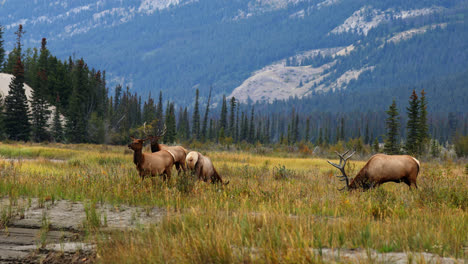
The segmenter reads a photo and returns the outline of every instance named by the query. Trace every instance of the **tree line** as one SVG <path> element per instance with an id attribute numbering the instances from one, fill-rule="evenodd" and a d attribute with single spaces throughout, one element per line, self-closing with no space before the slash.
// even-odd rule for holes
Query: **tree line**
<path id="1" fill-rule="evenodd" d="M 455 141 L 457 134 L 467 135 L 467 115 L 450 112 L 447 118 L 428 114 L 426 94 L 422 90 L 420 98 L 414 90 L 410 98 L 406 117 L 399 116 L 395 101 L 386 112 L 313 112 L 302 109 L 294 100 L 271 103 L 241 104 L 236 98 L 223 96 L 220 104 L 213 104 L 211 89 L 207 97 L 202 97 L 196 88 L 193 105 L 177 105 L 177 102 L 165 101 L 161 90 L 156 101 L 150 93 L 145 101 L 140 95 L 131 92 L 129 87 L 116 86 L 111 96 L 106 85 L 106 72 L 89 68 L 83 59 L 71 59 L 61 61 L 47 51 L 47 39 L 42 39 L 40 48 L 23 51 L 21 40 L 25 32 L 20 25 L 16 33 L 16 46 L 6 57 L 2 41 L 2 33 L 0 29 L 0 63 L 2 72 L 13 74 L 9 93 L 0 104 L 2 108 L 0 119 L 0 136 L 7 139 L 39 142 L 48 141 L 71 143 L 97 143 L 126 144 L 130 135 L 142 136 L 155 133 L 165 125 L 167 131 L 163 141 L 168 143 L 181 142 L 214 142 L 226 145 L 235 144 L 278 144 L 291 145 L 306 144 L 326 147 L 341 142 L 354 142 L 355 146 L 372 145 L 378 150 L 380 143 L 385 142 L 385 152 L 392 153 L 404 152 L 417 155 L 425 151 L 429 143 L 451 141 Z M 33 90 L 29 102 L 25 95 L 24 83 L 29 84 Z M 442 133 L 438 136 L 438 130 L 451 134 L 446 137 Z M 402 121 L 407 123 L 406 127 L 401 126 Z"/>

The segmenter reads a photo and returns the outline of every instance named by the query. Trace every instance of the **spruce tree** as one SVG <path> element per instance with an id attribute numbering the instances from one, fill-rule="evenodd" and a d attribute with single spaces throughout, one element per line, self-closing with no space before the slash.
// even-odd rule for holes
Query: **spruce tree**
<path id="1" fill-rule="evenodd" d="M 230 101 L 230 114 L 229 127 L 229 131 L 228 135 L 234 139 L 235 139 L 235 118 L 236 100 L 234 96 L 233 96 Z"/>
<path id="2" fill-rule="evenodd" d="M 293 134 L 293 142 L 295 143 L 300 140 L 299 135 L 299 118 L 298 113 L 296 113 L 294 125 Z"/>
<path id="3" fill-rule="evenodd" d="M 9 85 L 9 92 L 5 99 L 5 118 L 4 122 L 5 126 L 5 131 L 9 139 L 26 141 L 29 140 L 31 127 L 30 128 L 29 118 L 30 114 L 25 93 L 24 84 L 24 67 L 19 56 L 17 62 L 13 70 L 13 77 Z"/>
<path id="4" fill-rule="evenodd" d="M 307 118 L 306 122 L 305 137 L 304 136 L 305 142 L 307 142 L 308 144 L 310 137 L 309 137 L 310 135 L 310 118 Z"/>
<path id="5" fill-rule="evenodd" d="M 407 127 L 406 126 L 407 132 L 407 139 L 405 147 L 407 153 L 411 155 L 415 155 L 419 154 L 420 145 L 419 136 L 420 127 L 419 102 L 418 97 L 414 89 L 411 95 L 409 103 L 409 107 L 406 108 L 408 116 Z"/>
<path id="6" fill-rule="evenodd" d="M 373 150 L 375 153 L 379 153 L 379 151 L 380 151 L 378 138 L 376 137 L 373 144 Z"/>
<path id="7" fill-rule="evenodd" d="M 223 95 L 221 111 L 220 118 L 220 127 L 222 127 L 225 131 L 227 127 L 227 106 L 226 97 L 227 96 Z"/>
<path id="8" fill-rule="evenodd" d="M 419 153 L 423 152 L 425 147 L 429 142 L 429 128 L 427 122 L 427 107 L 426 94 L 424 90 L 424 88 L 421 92 L 421 95 L 419 103 L 419 107 L 420 111 L 419 116 L 419 130 L 418 128 L 419 146 L 420 146 Z"/>
<path id="9" fill-rule="evenodd" d="M 196 89 L 196 93 L 194 109 L 193 115 L 192 133 L 193 133 L 192 136 L 193 139 L 199 139 L 200 135 L 200 123 L 199 104 L 199 91 L 200 90 Z"/>
<path id="10" fill-rule="evenodd" d="M 396 104 L 395 99 L 393 99 L 393 101 L 389 108 L 390 109 L 386 112 L 388 116 L 386 120 L 387 135 L 386 136 L 384 148 L 384 152 L 391 155 L 394 154 L 398 154 L 399 152 L 398 133 L 400 125 L 398 119 L 399 119 L 398 115 L 399 115 Z"/>
<path id="11" fill-rule="evenodd" d="M 60 117 L 60 113 L 58 107 L 56 107 L 54 113 L 53 121 L 53 125 L 52 129 L 54 141 L 57 142 L 62 142 L 63 140 L 63 130 L 61 121 Z"/>
<path id="12" fill-rule="evenodd" d="M 22 46 L 21 41 L 22 37 L 25 33 L 24 29 L 23 31 L 23 27 L 21 24 L 18 26 L 18 30 L 15 32 L 16 38 L 16 45 L 13 50 L 13 51 L 8 54 L 8 57 L 3 69 L 4 72 L 9 73 L 14 75 L 14 68 L 16 67 L 18 59 L 20 58 L 21 60 L 22 56 Z"/>
<path id="13" fill-rule="evenodd" d="M 87 134 L 87 119 L 85 111 L 86 109 L 86 99 L 85 97 L 87 82 L 86 78 L 87 72 L 83 59 L 79 59 L 76 69 L 74 69 L 73 88 L 72 94 L 70 98 L 66 125 L 66 136 L 69 141 L 73 143 L 83 143 L 88 139 Z M 126 121 L 129 117 L 125 115 L 124 120 L 120 119 L 116 123 L 122 122 L 120 126 L 123 130 L 127 130 Z M 123 97 L 126 98 L 126 95 Z"/>
<path id="14" fill-rule="evenodd" d="M 185 140 L 189 139 L 190 135 L 190 125 L 189 120 L 187 107 L 184 108 L 183 118 L 184 122 L 183 124 L 184 134 L 184 138 Z"/>
<path id="15" fill-rule="evenodd" d="M 5 57 L 4 41 L 3 38 L 4 29 L 3 26 L 0 25 L 0 72 L 2 71 L 3 67 L 3 65 Z"/>
<path id="16" fill-rule="evenodd" d="M 166 129 L 166 133 L 164 137 L 164 141 L 168 143 L 174 143 L 176 138 L 176 129 L 175 110 L 174 103 L 169 103 L 168 101 L 167 106 L 165 119 Z"/>
<path id="17" fill-rule="evenodd" d="M 207 135 L 207 130 L 208 120 L 209 110 L 211 98 L 212 89 L 210 86 L 209 96 L 207 102 L 207 104 L 203 120 L 201 134 L 201 138 L 202 142 L 206 139 Z"/>
<path id="18" fill-rule="evenodd" d="M 323 140 L 322 129 L 321 127 L 319 130 L 319 136 L 317 140 L 316 144 L 320 146 L 323 144 Z"/>
<path id="19" fill-rule="evenodd" d="M 9 92 L 5 99 L 5 117 L 4 122 L 5 128 L 8 138 L 15 140 L 21 140 L 25 141 L 29 140 L 31 127 L 29 121 L 30 114 L 24 87 L 24 67 L 21 58 L 21 39 L 24 33 L 23 30 L 22 25 L 19 25 L 18 31 L 16 32 L 17 38 L 16 46 L 17 58 L 16 62 L 13 68 L 13 77 L 9 85 Z"/>
<path id="20" fill-rule="evenodd" d="M 154 127 L 155 130 L 160 129 L 161 129 L 164 123 L 163 116 L 163 100 L 162 91 L 160 91 L 158 103 L 156 109 L 156 117 L 158 124 L 158 125 Z"/>
<path id="21" fill-rule="evenodd" d="M 151 123 L 156 117 L 156 106 L 152 97 L 151 98 L 151 93 L 150 93 L 147 101 L 144 102 L 143 109 L 143 122 Z"/>
<path id="22" fill-rule="evenodd" d="M 33 140 L 37 142 L 45 141 L 49 139 L 48 126 L 48 122 L 51 112 L 49 109 L 50 104 L 47 102 L 48 88 L 48 65 L 49 52 L 46 47 L 46 39 L 43 37 L 41 45 L 41 50 L 39 58 L 37 71 L 36 76 L 36 80 L 32 88 L 32 98 L 31 102 L 32 112 L 32 124 Z"/>
<path id="23" fill-rule="evenodd" d="M 249 142 L 254 143 L 255 141 L 255 132 L 254 115 L 254 107 L 252 107 L 251 114 L 250 122 L 249 126 L 248 135 Z"/>

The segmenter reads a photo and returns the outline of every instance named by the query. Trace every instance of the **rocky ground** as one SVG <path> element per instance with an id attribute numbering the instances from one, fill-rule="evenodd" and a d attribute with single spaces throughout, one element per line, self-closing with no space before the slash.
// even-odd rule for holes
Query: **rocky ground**
<path id="1" fill-rule="evenodd" d="M 94 206 L 90 204 L 63 200 L 55 201 L 44 199 L 24 199 L 12 200 L 5 198 L 0 200 L 0 208 L 2 228 L 0 232 L 0 263 L 90 263 L 95 261 L 95 245 L 84 238 L 84 230 L 98 226 L 102 230 L 110 230 L 131 228 L 141 224 L 146 224 L 159 221 L 165 213 L 162 209 L 124 206 L 114 206 L 107 204 Z"/>

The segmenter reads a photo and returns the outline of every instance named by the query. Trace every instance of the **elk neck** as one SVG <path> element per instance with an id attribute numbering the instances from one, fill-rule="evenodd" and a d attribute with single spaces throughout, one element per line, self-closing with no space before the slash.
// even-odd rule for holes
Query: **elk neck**
<path id="1" fill-rule="evenodd" d="M 135 150 L 134 153 L 134 162 L 136 166 L 137 164 L 137 168 L 138 166 L 139 168 L 144 161 L 144 156 L 142 152 L 142 149 L 138 149 L 140 150 Z"/>
<path id="2" fill-rule="evenodd" d="M 155 141 L 151 141 L 151 151 L 152 153 L 157 152 L 161 150 L 161 148 L 157 140 Z"/>

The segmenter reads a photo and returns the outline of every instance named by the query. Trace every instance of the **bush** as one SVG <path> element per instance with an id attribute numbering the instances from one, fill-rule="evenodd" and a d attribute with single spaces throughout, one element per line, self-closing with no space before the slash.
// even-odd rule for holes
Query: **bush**
<path id="1" fill-rule="evenodd" d="M 292 170 L 288 169 L 283 165 L 279 165 L 273 168 L 273 175 L 274 179 L 279 180 L 286 180 L 290 178 L 290 177 L 294 175 L 294 173 Z"/>
<path id="2" fill-rule="evenodd" d="M 196 180 L 194 173 L 188 172 L 184 172 L 183 174 L 179 175 L 178 176 L 176 179 L 176 183 L 175 185 L 178 191 L 182 193 L 191 193 L 194 188 Z"/>

